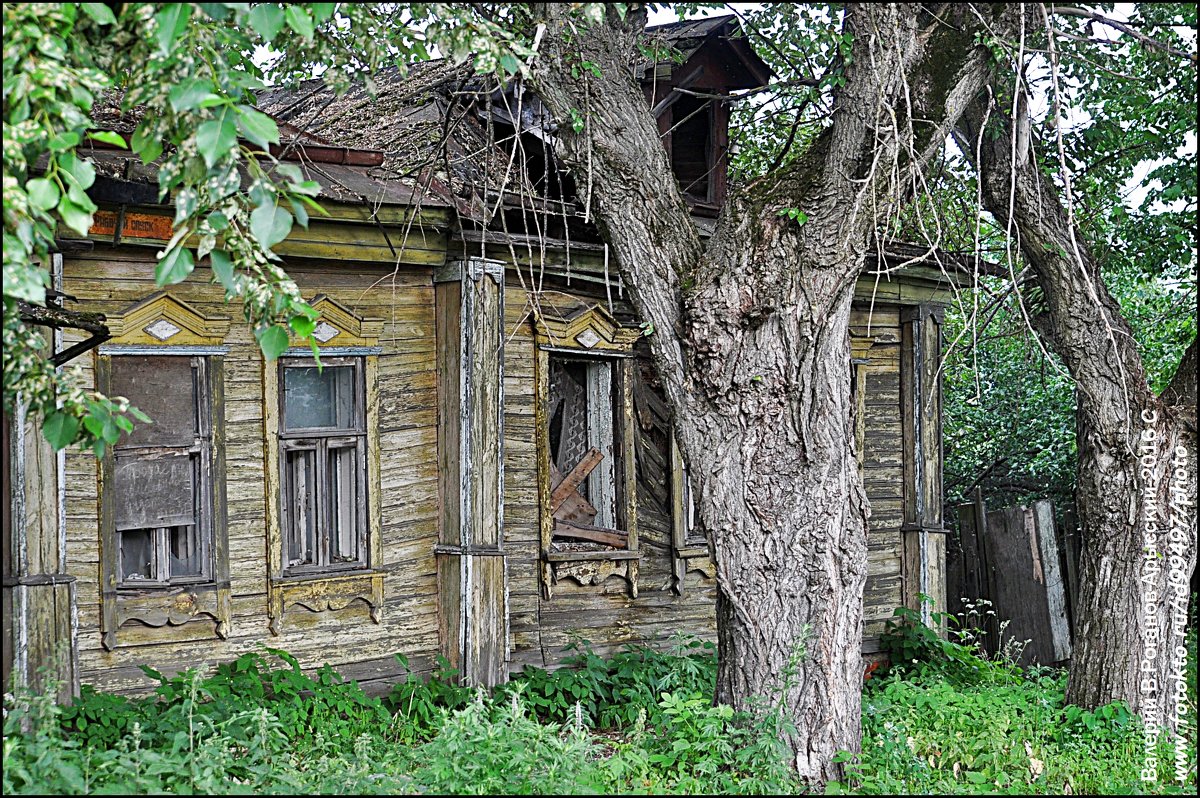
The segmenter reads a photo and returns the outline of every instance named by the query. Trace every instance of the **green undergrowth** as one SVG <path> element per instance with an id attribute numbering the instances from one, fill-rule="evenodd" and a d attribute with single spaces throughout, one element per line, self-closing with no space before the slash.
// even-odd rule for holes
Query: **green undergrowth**
<path id="1" fill-rule="evenodd" d="M 935 613 L 935 622 L 951 627 L 944 638 L 918 622 L 912 610 L 899 609 L 883 639 L 895 665 L 873 675 L 864 689 L 862 755 L 842 754 L 846 778 L 827 786 L 830 793 L 885 794 L 1194 794 L 1196 781 L 1195 630 L 1189 635 L 1189 710 L 1182 737 L 1184 781 L 1177 782 L 1175 741 L 1164 732 L 1148 753 L 1157 761 L 1149 767 L 1143 723 L 1120 702 L 1088 711 L 1064 703 L 1068 673 L 1063 670 L 1015 665 L 1021 648 L 1003 647 L 1000 657 L 987 658 L 977 632 L 957 625 L 955 618 Z"/>
<path id="2" fill-rule="evenodd" d="M 785 740 L 790 728 L 769 700 L 751 714 L 712 704 L 717 660 L 711 644 L 685 639 L 666 651 L 634 647 L 603 658 L 582 642 L 574 647 L 565 669 L 528 669 L 491 694 L 457 685 L 456 675 L 443 660 L 429 678 L 412 673 L 383 697 L 371 697 L 328 667 L 305 673 L 289 653 L 265 648 L 203 675 L 190 670 L 171 677 L 146 669 L 158 685 L 153 695 L 129 698 L 86 689 L 75 703 L 61 708 L 46 696 L 6 698 L 3 789 L 6 793 L 116 793 L 393 794 L 397 793 L 544 794 L 644 793 L 787 794 L 803 790 L 788 772 Z M 897 794 L 1193 792 L 1196 755 L 1187 754 L 1190 783 L 1174 786 L 1174 753 L 1166 736 L 1160 742 L 1156 784 L 1140 781 L 1145 755 L 1141 722 L 1119 703 L 1088 712 L 1064 704 L 1065 674 L 1047 669 L 1020 669 L 1010 657 L 988 658 L 965 630 L 946 639 L 914 623 L 912 614 L 901 609 L 884 638 L 895 665 L 872 673 L 863 695 L 863 753 L 839 755 L 846 776 L 826 786 L 830 793 Z M 1195 740 L 1195 695 L 1193 686 L 1187 741 Z M 1191 662 L 1195 663 L 1195 635 L 1190 640 Z"/>

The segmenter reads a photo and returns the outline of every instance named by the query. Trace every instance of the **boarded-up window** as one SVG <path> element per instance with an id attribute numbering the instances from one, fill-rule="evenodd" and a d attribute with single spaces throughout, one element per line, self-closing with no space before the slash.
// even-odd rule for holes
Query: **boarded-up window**
<path id="1" fill-rule="evenodd" d="M 310 358 L 284 358 L 280 364 L 280 454 L 284 558 L 285 570 L 290 573 L 367 567 L 366 437 L 363 357 L 323 358 L 320 367 Z"/>
<path id="2" fill-rule="evenodd" d="M 554 538 L 559 539 L 626 548 L 628 536 L 625 531 L 618 529 L 623 498 L 618 476 L 624 464 L 617 462 L 620 450 L 616 439 L 620 425 L 615 410 L 616 365 L 610 360 L 591 359 L 587 360 L 550 356 L 549 361 L 549 444 L 551 487 L 551 511 L 554 517 Z"/>
<path id="3" fill-rule="evenodd" d="M 114 448 L 111 479 L 105 489 L 110 490 L 119 584 L 124 587 L 152 587 L 211 578 L 212 528 L 208 498 L 211 433 L 208 426 L 210 398 L 204 357 L 127 355 L 112 358 L 109 393 L 125 397 L 151 417 L 152 424 L 140 424 Z"/>

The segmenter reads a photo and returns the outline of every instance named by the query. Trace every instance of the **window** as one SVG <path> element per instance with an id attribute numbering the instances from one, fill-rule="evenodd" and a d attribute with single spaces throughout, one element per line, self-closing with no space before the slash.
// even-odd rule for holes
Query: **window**
<path id="1" fill-rule="evenodd" d="M 187 304 L 161 291 L 106 319 L 112 338 L 96 350 L 96 388 L 109 396 L 124 396 L 151 418 L 153 423 L 138 423 L 101 457 L 98 474 L 100 527 L 102 645 L 109 650 L 117 648 L 120 629 L 133 620 L 137 629 L 154 628 L 156 639 L 171 640 L 177 627 L 182 639 L 197 640 L 197 624 L 212 623 L 215 636 L 226 639 L 231 621 L 225 505 L 223 434 L 225 337 L 229 319 L 205 316 Z"/>
<path id="2" fill-rule="evenodd" d="M 277 362 L 263 362 L 264 442 L 266 457 L 265 491 L 267 495 L 268 609 L 271 634 L 282 634 L 288 612 L 322 613 L 365 604 L 374 623 L 381 623 L 386 571 L 382 570 L 382 518 L 379 461 L 379 339 L 384 321 L 361 318 L 332 298 L 320 294 L 308 303 L 321 315 L 312 339 L 297 339 Z M 320 350 L 320 364 L 310 354 L 313 344 Z"/>
<path id="3" fill-rule="evenodd" d="M 118 557 L 117 584 L 125 588 L 147 588 L 210 580 L 212 572 L 211 461 L 212 434 L 209 383 L 205 357 L 129 355 L 111 358 L 109 393 L 125 397 L 151 417 L 152 424 L 139 424 L 114 447 L 112 475 L 110 485 Z"/>
<path id="4" fill-rule="evenodd" d="M 543 594 L 550 599 L 555 584 L 567 579 L 582 585 L 600 585 L 613 575 L 625 579 L 630 596 L 636 598 L 639 550 L 632 374 L 633 347 L 642 334 L 640 328 L 620 324 L 600 305 L 581 307 L 573 301 L 561 308 L 546 303 L 535 325 L 537 348 L 537 402 L 536 409 Z"/>
<path id="5" fill-rule="evenodd" d="M 614 363 L 606 360 L 581 360 L 552 355 L 549 359 L 550 369 L 549 428 L 551 489 L 551 510 L 554 520 L 554 538 L 586 550 L 596 548 L 595 544 L 628 548 L 628 532 L 620 529 L 619 513 L 621 494 L 617 480 L 615 433 L 618 421 L 614 414 Z"/>
<path id="6" fill-rule="evenodd" d="M 311 358 L 283 358 L 280 362 L 280 451 L 284 562 L 286 574 L 368 567 L 366 505 L 366 432 L 363 366 L 362 357 L 323 357 L 320 368 Z"/>

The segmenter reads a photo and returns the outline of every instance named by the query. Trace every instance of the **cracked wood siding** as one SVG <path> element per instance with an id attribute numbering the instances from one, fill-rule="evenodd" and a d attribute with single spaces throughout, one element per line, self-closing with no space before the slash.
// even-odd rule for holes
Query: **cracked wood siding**
<path id="1" fill-rule="evenodd" d="M 69 450 L 66 467 L 68 570 L 77 578 L 81 680 L 104 689 L 131 691 L 153 686 L 137 667 L 142 662 L 168 673 L 201 663 L 209 665 L 231 660 L 263 643 L 290 651 L 308 668 L 328 662 L 348 676 L 380 689 L 403 674 L 393 655 L 404 652 L 415 671 L 430 671 L 438 648 L 436 572 L 433 550 L 437 537 L 437 401 L 432 277 L 428 268 L 394 270 L 390 263 L 373 265 L 296 260 L 287 267 L 307 298 L 323 293 L 362 316 L 384 319 L 379 359 L 379 433 L 384 591 L 382 623 L 374 624 L 362 600 L 341 609 L 314 612 L 299 606 L 290 607 L 280 637 L 268 632 L 267 561 L 265 527 L 263 362 L 249 327 L 237 321 L 229 327 L 224 368 L 229 567 L 232 591 L 229 639 L 216 639 L 212 621 L 198 620 L 155 628 L 130 622 L 122 629 L 117 650 L 106 652 L 100 644 L 100 616 L 96 460 L 88 453 Z M 153 250 L 125 247 L 115 250 L 102 246 L 90 254 L 67 260 L 64 290 L 97 311 L 114 313 L 155 292 Z M 210 271 L 201 267 L 169 293 L 208 315 L 234 315 L 237 309 L 224 304 L 222 288 L 209 283 Z M 95 360 L 89 355 L 77 360 L 90 384 Z"/>

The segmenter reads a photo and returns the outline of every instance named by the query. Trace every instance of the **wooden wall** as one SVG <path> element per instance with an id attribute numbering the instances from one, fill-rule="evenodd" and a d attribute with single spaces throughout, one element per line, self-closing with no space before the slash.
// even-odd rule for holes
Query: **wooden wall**
<path id="1" fill-rule="evenodd" d="M 206 315 L 235 317 L 226 339 L 225 380 L 226 488 L 233 616 L 227 640 L 217 639 L 211 619 L 155 628 L 129 621 L 118 632 L 118 647 L 110 653 L 101 646 L 96 461 L 90 452 L 70 451 L 66 463 L 68 569 L 78 580 L 79 645 L 82 681 L 106 689 L 129 690 L 151 686 L 137 666 L 146 663 L 168 674 L 189 666 L 229 661 L 261 644 L 289 650 L 307 667 L 329 662 L 348 676 L 382 687 L 401 673 L 393 654 L 404 653 L 417 670 L 428 670 L 438 649 L 436 570 L 433 547 L 437 539 L 437 398 L 432 271 L 295 259 L 286 268 L 308 298 L 322 292 L 360 316 L 384 319 L 378 368 L 385 597 L 381 624 L 372 623 L 366 604 L 358 601 L 343 609 L 313 612 L 299 606 L 290 607 L 280 636 L 272 636 L 267 625 L 267 559 L 265 527 L 263 361 L 249 327 L 240 320 L 240 308 L 224 304 L 222 288 L 211 284 L 209 271 L 202 267 L 169 292 Z M 93 253 L 66 261 L 64 290 L 95 311 L 115 313 L 155 292 L 153 249 L 98 245 Z M 91 382 L 95 355 L 90 353 L 74 361 Z"/>
<path id="2" fill-rule="evenodd" d="M 417 671 L 428 671 L 439 649 L 438 601 L 434 547 L 438 540 L 438 399 L 435 305 L 432 269 L 427 266 L 402 268 L 293 259 L 286 267 L 308 297 L 322 292 L 360 316 L 384 319 L 379 360 L 383 554 L 386 573 L 382 623 L 374 624 L 364 603 L 322 613 L 291 607 L 279 637 L 268 631 L 264 472 L 263 362 L 250 331 L 203 267 L 169 292 L 209 316 L 234 316 L 226 341 L 225 380 L 226 487 L 233 619 L 227 641 L 216 638 L 211 619 L 155 628 L 131 622 L 120 630 L 114 652 L 101 646 L 96 465 L 91 453 L 71 451 L 66 462 L 68 570 L 77 580 L 81 680 L 105 689 L 138 690 L 152 685 L 137 666 L 144 663 L 168 673 L 193 665 L 225 662 L 262 644 L 290 650 L 308 668 L 328 663 L 370 688 L 383 689 L 402 674 L 393 654 L 404 653 Z M 504 456 L 504 547 L 507 553 L 510 673 L 527 665 L 554 666 L 565 656 L 564 645 L 586 639 L 601 654 L 634 642 L 666 647 L 677 632 L 715 639 L 715 579 L 707 557 L 688 559 L 682 593 L 674 588 L 669 491 L 659 484 L 638 485 L 641 560 L 637 598 L 630 598 L 625 579 L 615 576 L 593 586 L 560 581 L 548 600 L 541 590 L 535 412 L 535 344 L 526 293 L 511 279 L 505 297 Z M 853 313 L 852 334 L 859 363 L 856 372 L 863 476 L 871 506 L 864 651 L 874 651 L 884 621 L 901 602 L 901 524 L 903 485 L 900 419 L 900 308 L 877 303 L 868 322 L 866 304 Z M 97 311 L 115 313 L 153 293 L 153 249 L 101 246 L 92 254 L 67 260 L 64 290 Z M 664 442 L 638 425 L 642 455 L 670 458 Z M 90 381 L 94 355 L 76 360 Z"/>

